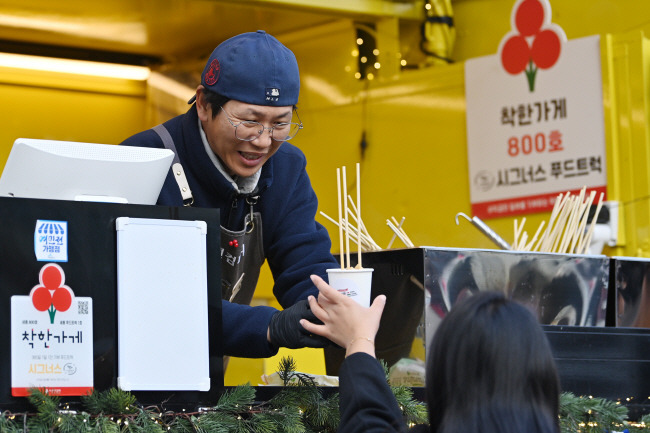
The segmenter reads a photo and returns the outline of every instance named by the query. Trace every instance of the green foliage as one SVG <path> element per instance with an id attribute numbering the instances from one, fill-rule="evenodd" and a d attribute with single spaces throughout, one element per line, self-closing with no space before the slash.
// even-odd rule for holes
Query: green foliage
<path id="1" fill-rule="evenodd" d="M 612 401 L 601 398 L 587 397 L 579 397 L 567 392 L 562 394 L 560 400 L 560 427 L 561 433 L 573 433 L 577 432 L 586 433 L 596 433 L 622 431 L 626 429 L 631 432 L 640 433 L 648 431 L 643 427 L 632 425 L 628 422 L 628 409 L 624 406 Z"/>
<path id="2" fill-rule="evenodd" d="M 114 388 L 104 391 L 95 391 L 91 394 L 81 398 L 82 404 L 88 409 L 90 413 L 99 414 L 131 414 L 137 412 L 136 401 L 134 396 L 128 392 Z"/>
<path id="3" fill-rule="evenodd" d="M 335 391 L 325 398 L 311 376 L 295 372 L 295 362 L 289 358 L 283 358 L 279 366 L 279 373 L 286 386 L 267 402 L 255 402 L 255 389 L 249 384 L 232 388 L 221 396 L 215 406 L 193 413 L 180 413 L 162 412 L 157 408 L 144 408 L 139 406 L 131 393 L 114 389 L 94 393 L 81 399 L 85 410 L 78 412 L 64 409 L 58 397 L 45 394 L 42 390 L 34 389 L 28 398 L 36 413 L 0 413 L 0 433 L 238 433 L 335 433 L 339 423 L 339 395 Z M 638 422 L 628 422 L 628 410 L 625 406 L 606 399 L 576 396 L 570 393 L 562 393 L 560 401 L 560 421 L 561 433 L 594 433 L 619 432 L 627 429 L 631 433 L 650 433 L 650 415 L 646 415 Z M 427 423 L 426 406 L 421 402 L 414 400 L 412 390 L 406 386 L 391 387 L 408 424 Z M 388 378 L 388 368 L 383 364 L 385 374 Z"/>

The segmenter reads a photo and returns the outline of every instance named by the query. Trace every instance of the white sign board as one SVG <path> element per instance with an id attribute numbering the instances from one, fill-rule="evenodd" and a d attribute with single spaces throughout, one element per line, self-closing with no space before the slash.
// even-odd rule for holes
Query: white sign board
<path id="1" fill-rule="evenodd" d="M 561 28 L 550 23 L 550 6 L 547 0 L 518 0 L 513 8 L 512 31 L 504 36 L 498 54 L 467 60 L 465 67 L 465 84 L 467 107 L 467 133 L 470 193 L 473 214 L 483 219 L 547 211 L 551 209 L 557 196 L 568 191 L 576 193 L 586 185 L 587 191 L 606 192 L 605 136 L 599 36 L 595 36 L 567 41 Z M 529 11 L 530 4 L 540 4 L 543 10 Z M 543 18 L 523 20 L 524 13 Z"/>
<path id="2" fill-rule="evenodd" d="M 58 265 L 50 263 L 44 266 L 40 273 L 40 283 L 32 288 L 29 296 L 11 296 L 11 378 L 13 396 L 28 396 L 31 388 L 40 388 L 47 394 L 63 396 L 75 396 L 89 394 L 93 389 L 93 346 L 92 299 L 87 297 L 75 297 L 71 289 L 65 285 L 65 275 Z"/>
<path id="3" fill-rule="evenodd" d="M 207 224 L 203 221 L 163 220 L 120 217 L 116 220 L 117 240 L 118 358 L 118 388 L 129 391 L 184 390 L 208 391 L 210 387 L 209 364 L 208 306 L 206 246 Z"/>

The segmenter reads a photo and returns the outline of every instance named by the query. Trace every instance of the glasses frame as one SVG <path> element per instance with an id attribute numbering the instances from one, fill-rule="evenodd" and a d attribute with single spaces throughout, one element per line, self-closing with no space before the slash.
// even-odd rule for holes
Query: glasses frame
<path id="1" fill-rule="evenodd" d="M 236 138 L 241 141 L 253 141 L 262 136 L 265 130 L 268 130 L 270 137 L 273 141 L 280 142 L 288 141 L 295 137 L 300 130 L 304 127 L 302 122 L 295 107 L 291 110 L 296 114 L 299 123 L 291 122 L 282 122 L 275 125 L 271 127 L 265 127 L 262 123 L 255 121 L 251 121 L 247 120 L 236 123 L 231 119 L 229 115 L 222 106 L 219 106 L 226 116 L 228 121 L 235 129 L 234 133 Z M 257 136 L 249 139 L 243 139 L 237 136 L 237 127 L 243 124 L 246 125 L 259 125 L 261 128 Z M 298 129 L 294 135 L 286 139 L 278 140 L 273 137 L 273 132 L 277 126 L 296 125 Z"/>

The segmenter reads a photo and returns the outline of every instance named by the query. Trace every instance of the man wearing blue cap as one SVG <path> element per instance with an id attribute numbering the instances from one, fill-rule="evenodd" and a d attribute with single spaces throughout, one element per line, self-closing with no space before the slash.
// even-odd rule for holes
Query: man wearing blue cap
<path id="1" fill-rule="evenodd" d="M 303 152 L 287 142 L 303 127 L 296 110 L 300 84 L 298 66 L 294 54 L 274 37 L 261 30 L 235 36 L 220 44 L 208 59 L 195 95 L 189 102 L 193 104 L 187 112 L 151 129 L 139 133 L 123 141 L 123 145 L 169 148 L 177 155 L 157 202 L 162 205 L 190 205 L 220 209 L 224 346 L 225 355 L 245 357 L 266 357 L 275 354 L 279 347 L 324 347 L 328 342 L 307 332 L 298 322 L 302 318 L 316 320 L 309 308 L 307 297 L 318 293 L 309 277 L 312 273 L 326 279 L 326 269 L 339 266 L 330 252 L 331 244 L 328 233 L 315 219 L 317 199 L 305 169 L 306 161 Z M 267 259 L 275 281 L 273 292 L 285 310 L 279 311 L 270 307 L 249 307 L 264 259 Z"/>

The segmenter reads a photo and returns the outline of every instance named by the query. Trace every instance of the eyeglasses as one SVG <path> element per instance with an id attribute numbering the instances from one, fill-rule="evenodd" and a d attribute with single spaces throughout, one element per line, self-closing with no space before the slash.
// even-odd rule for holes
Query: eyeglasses
<path id="1" fill-rule="evenodd" d="M 241 121 L 238 123 L 233 122 L 227 112 L 220 106 L 230 124 L 235 128 L 235 135 L 237 139 L 244 141 L 252 141 L 258 138 L 263 134 L 265 130 L 269 130 L 270 135 L 273 140 L 281 142 L 290 140 L 292 138 L 297 134 L 300 129 L 303 129 L 303 125 L 296 110 L 295 112 L 298 119 L 299 123 L 278 123 L 271 127 L 267 127 L 256 121 Z"/>

